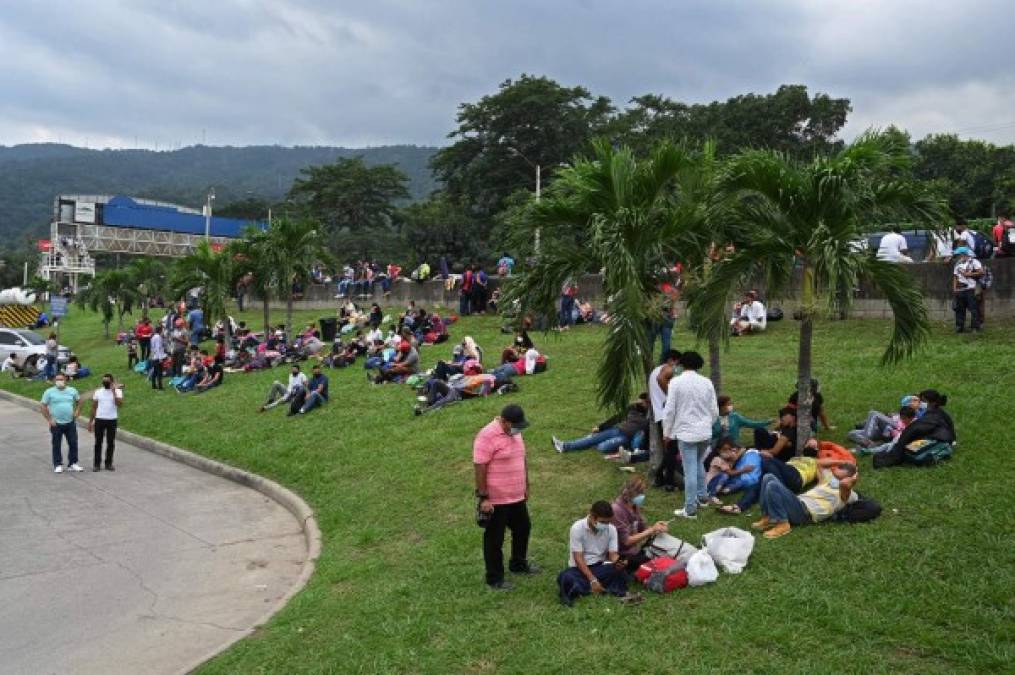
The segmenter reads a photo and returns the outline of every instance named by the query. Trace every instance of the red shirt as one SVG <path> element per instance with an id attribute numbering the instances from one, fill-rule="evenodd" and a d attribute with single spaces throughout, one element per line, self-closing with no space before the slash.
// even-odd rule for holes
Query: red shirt
<path id="1" fill-rule="evenodd" d="M 495 419 L 480 430 L 474 441 L 473 454 L 473 463 L 487 466 L 487 490 L 491 504 L 496 505 L 517 503 L 525 500 L 526 482 L 525 447 L 521 434 L 514 436 L 504 432 L 499 420 Z"/>
<path id="2" fill-rule="evenodd" d="M 147 324 L 141 323 L 136 326 L 135 330 L 135 334 L 138 339 L 148 339 L 152 336 L 154 331 L 151 324 Z"/>

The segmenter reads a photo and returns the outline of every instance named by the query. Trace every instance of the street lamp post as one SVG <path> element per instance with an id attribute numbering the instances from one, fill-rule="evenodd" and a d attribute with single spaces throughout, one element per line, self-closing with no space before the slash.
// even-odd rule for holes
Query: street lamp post
<path id="1" fill-rule="evenodd" d="M 508 145 L 508 149 L 514 154 L 521 158 L 532 167 L 535 169 L 535 198 L 538 204 L 541 198 L 541 165 L 532 161 L 516 148 Z M 540 244 L 541 228 L 537 227 L 535 232 L 534 245 L 534 250 L 537 256 L 540 251 Z"/>
<path id="2" fill-rule="evenodd" d="M 205 234 L 206 240 L 210 240 L 210 230 L 212 214 L 212 203 L 215 198 L 215 192 L 214 187 L 210 188 L 206 198 L 205 213 Z"/>

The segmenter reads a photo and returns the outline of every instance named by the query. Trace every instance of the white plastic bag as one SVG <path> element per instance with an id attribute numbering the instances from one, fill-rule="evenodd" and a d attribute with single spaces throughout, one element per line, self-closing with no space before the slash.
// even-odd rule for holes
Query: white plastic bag
<path id="1" fill-rule="evenodd" d="M 703 536 L 703 545 L 715 563 L 731 574 L 739 574 L 746 566 L 754 547 L 755 539 L 751 533 L 735 527 L 728 527 L 708 533 Z"/>
<path id="2" fill-rule="evenodd" d="M 690 558 L 698 549 L 694 546 L 667 533 L 661 533 L 654 536 L 651 541 L 644 549 L 647 556 L 653 558 L 664 556 L 672 558 L 677 561 L 687 562 Z"/>
<path id="3" fill-rule="evenodd" d="M 718 577 L 718 571 L 712 558 L 706 550 L 702 549 L 691 556 L 687 563 L 686 571 L 688 575 L 688 586 L 701 586 L 716 581 Z"/>

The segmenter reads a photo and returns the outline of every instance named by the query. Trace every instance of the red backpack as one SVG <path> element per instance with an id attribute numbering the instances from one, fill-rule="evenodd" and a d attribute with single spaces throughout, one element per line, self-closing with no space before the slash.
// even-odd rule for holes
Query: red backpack
<path id="1" fill-rule="evenodd" d="M 635 573 L 635 577 L 643 583 L 647 589 L 660 593 L 667 593 L 679 588 L 685 588 L 688 584 L 688 576 L 685 569 L 686 562 L 678 561 L 666 556 L 660 556 L 641 565 Z"/>

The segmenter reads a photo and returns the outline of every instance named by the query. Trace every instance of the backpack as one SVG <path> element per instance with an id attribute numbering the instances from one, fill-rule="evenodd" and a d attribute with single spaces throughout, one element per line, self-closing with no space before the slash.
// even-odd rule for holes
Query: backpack
<path id="1" fill-rule="evenodd" d="M 931 439 L 923 439 L 913 442 L 906 446 L 903 456 L 904 461 L 919 466 L 931 466 L 949 458 L 953 455 L 952 444 Z"/>
<path id="2" fill-rule="evenodd" d="M 972 232 L 974 241 L 973 252 L 977 259 L 988 259 L 992 257 L 994 252 L 994 246 L 990 239 L 980 232 Z"/>
<path id="3" fill-rule="evenodd" d="M 1015 255 L 1015 227 L 1006 227 L 1003 231 L 1001 243 L 1000 245 L 1001 251 L 1007 255 Z"/>
<path id="4" fill-rule="evenodd" d="M 993 284 L 993 275 L 989 267 L 983 265 L 983 274 L 976 280 L 981 289 L 986 290 L 991 288 Z"/>
<path id="5" fill-rule="evenodd" d="M 834 519 L 839 522 L 855 523 L 866 522 L 873 520 L 879 517 L 882 511 L 881 505 L 875 500 L 863 496 L 857 493 L 858 498 L 857 501 L 847 504 L 842 510 L 835 514 Z"/>
<path id="6" fill-rule="evenodd" d="M 687 561 L 681 561 L 663 556 L 648 561 L 640 566 L 635 573 L 635 577 L 644 583 L 647 589 L 659 593 L 667 593 L 679 588 L 685 588 L 688 584 L 688 576 L 685 569 Z"/>
<path id="7" fill-rule="evenodd" d="M 540 354 L 536 360 L 536 364 L 534 369 L 533 374 L 545 372 L 547 370 L 548 364 L 547 359 L 544 355 Z"/>
<path id="8" fill-rule="evenodd" d="M 784 311 L 780 308 L 769 308 L 767 312 L 766 319 L 768 321 L 781 321 L 784 317 Z"/>

